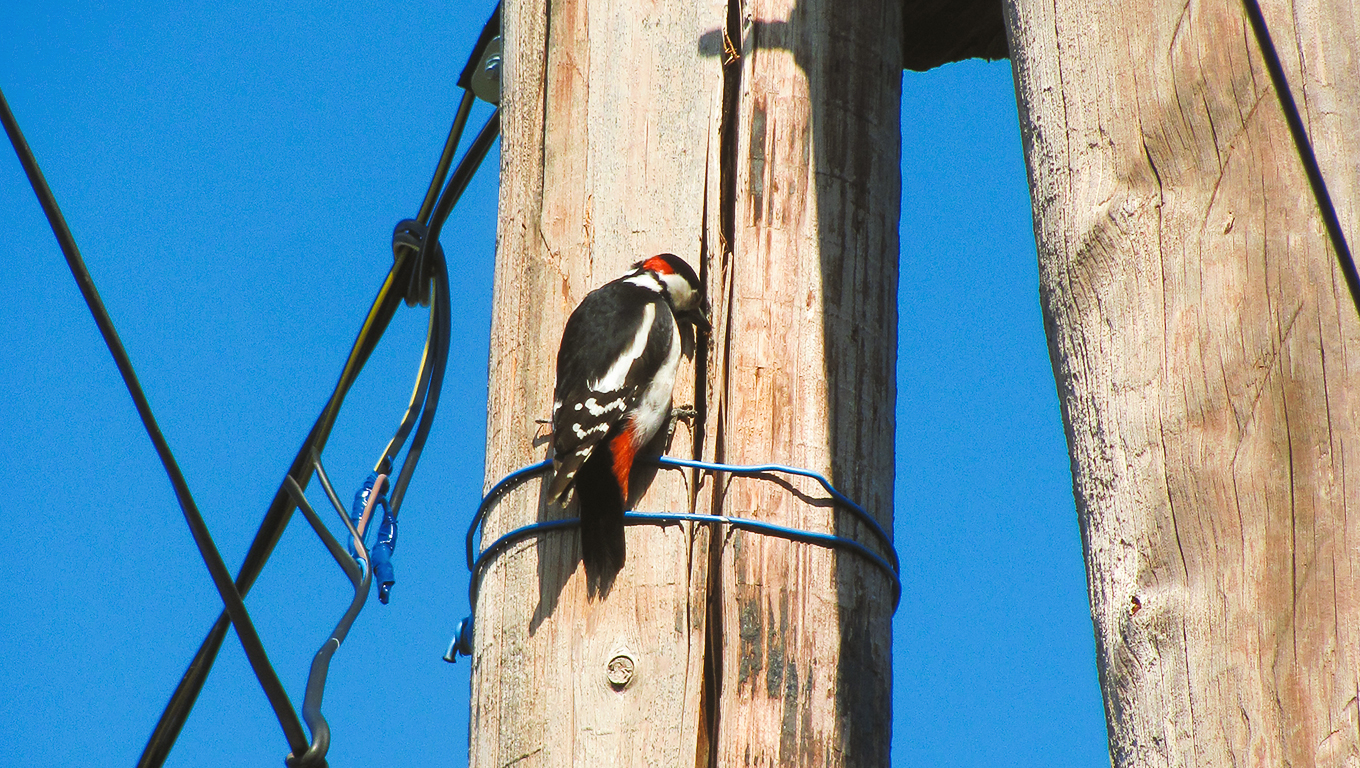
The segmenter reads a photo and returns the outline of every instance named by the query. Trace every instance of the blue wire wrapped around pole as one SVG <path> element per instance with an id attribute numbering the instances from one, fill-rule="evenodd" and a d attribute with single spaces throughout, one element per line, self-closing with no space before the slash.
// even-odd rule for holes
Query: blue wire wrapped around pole
<path id="1" fill-rule="evenodd" d="M 838 505 L 850 512 L 878 538 L 887 557 L 882 556 L 860 542 L 839 535 L 807 531 L 757 520 L 728 516 L 687 513 L 649 513 L 629 512 L 624 514 L 624 524 L 670 525 L 685 522 L 726 525 L 732 528 L 853 552 L 881 570 L 891 582 L 894 610 L 900 601 L 901 589 L 899 560 L 891 537 L 867 511 L 833 486 L 825 476 L 811 470 L 775 464 L 751 465 L 733 465 L 662 456 L 655 458 L 655 464 L 662 467 L 691 468 L 709 472 L 725 472 L 739 477 L 783 473 L 815 479 Z M 479 535 L 482 524 L 491 507 L 507 492 L 550 469 L 553 463 L 547 459 L 512 472 L 497 482 L 484 496 L 470 523 L 466 538 L 467 565 L 471 573 L 469 600 L 474 613 L 483 570 L 488 562 L 515 542 L 550 531 L 578 527 L 579 519 L 573 518 L 545 521 L 522 526 L 505 533 L 483 549 L 479 547 Z M 474 617 L 470 615 L 458 624 L 458 629 L 444 657 L 445 661 L 452 662 L 460 655 L 471 655 Z"/>

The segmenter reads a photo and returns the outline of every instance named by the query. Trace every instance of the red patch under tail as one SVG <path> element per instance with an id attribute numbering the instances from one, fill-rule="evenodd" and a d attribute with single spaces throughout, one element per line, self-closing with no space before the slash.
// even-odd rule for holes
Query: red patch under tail
<path id="1" fill-rule="evenodd" d="M 621 494 L 626 505 L 629 494 L 629 476 L 637 450 L 634 440 L 635 428 L 630 421 L 610 443 L 610 450 L 613 461 L 612 471 L 617 481 Z"/>

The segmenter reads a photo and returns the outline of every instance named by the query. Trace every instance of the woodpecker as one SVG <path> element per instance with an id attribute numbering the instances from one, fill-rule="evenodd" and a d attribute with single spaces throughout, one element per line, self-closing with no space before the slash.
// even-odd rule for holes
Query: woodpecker
<path id="1" fill-rule="evenodd" d="M 589 293 L 567 319 L 557 359 L 555 398 L 552 415 L 554 475 L 547 492 L 548 503 L 566 504 L 574 487 L 581 521 L 582 558 L 588 573 L 609 580 L 624 565 L 625 553 L 623 515 L 628 502 L 630 472 L 639 449 L 648 444 L 670 417 L 672 390 L 681 354 L 681 323 L 708 330 L 707 305 L 698 276 L 685 261 L 668 252 L 639 261 L 626 274 Z"/>

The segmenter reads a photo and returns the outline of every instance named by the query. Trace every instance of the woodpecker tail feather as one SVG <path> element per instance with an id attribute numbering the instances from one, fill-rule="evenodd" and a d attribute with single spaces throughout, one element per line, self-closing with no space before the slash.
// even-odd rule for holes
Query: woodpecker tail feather
<path id="1" fill-rule="evenodd" d="M 574 478 L 581 525 L 580 529 L 582 556 L 588 578 L 597 579 L 600 584 L 608 584 L 624 565 L 626 555 L 623 517 L 624 509 L 624 495 L 612 471 L 611 460 L 607 450 L 598 450 L 581 467 Z"/>
<path id="2" fill-rule="evenodd" d="M 579 464 L 574 463 L 570 466 L 565 466 L 561 459 L 554 459 L 554 474 L 546 494 L 546 501 L 550 504 L 565 504 L 565 498 L 575 478 L 575 474 L 579 468 Z"/>

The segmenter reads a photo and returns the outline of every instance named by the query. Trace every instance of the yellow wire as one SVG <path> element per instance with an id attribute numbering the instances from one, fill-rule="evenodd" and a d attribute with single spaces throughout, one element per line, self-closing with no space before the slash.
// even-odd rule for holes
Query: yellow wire
<path id="1" fill-rule="evenodd" d="M 426 365 L 430 357 L 433 340 L 435 303 L 438 299 L 431 299 L 431 317 L 421 361 L 418 371 L 420 372 L 417 377 L 403 419 L 403 424 L 410 415 L 415 406 L 420 391 Z M 393 459 L 398 436 L 394 435 L 388 444 L 374 468 L 374 472 L 378 472 L 384 459 Z"/>

